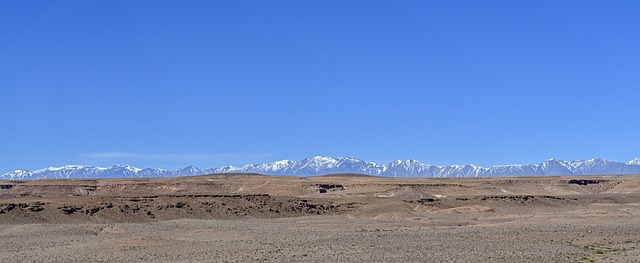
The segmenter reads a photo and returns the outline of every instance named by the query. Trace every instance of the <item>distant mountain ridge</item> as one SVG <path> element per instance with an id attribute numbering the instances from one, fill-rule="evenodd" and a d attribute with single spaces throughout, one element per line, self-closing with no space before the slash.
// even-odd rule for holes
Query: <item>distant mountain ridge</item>
<path id="1" fill-rule="evenodd" d="M 615 174 L 640 174 L 640 158 L 635 158 L 625 163 L 599 158 L 585 160 L 565 161 L 552 158 L 538 164 L 497 165 L 488 168 L 470 164 L 462 165 L 439 166 L 421 163 L 415 160 L 397 160 L 385 165 L 364 161 L 360 159 L 349 157 L 342 157 L 338 158 L 321 156 L 316 156 L 298 161 L 284 160 L 263 164 L 251 164 L 240 167 L 226 166 L 211 168 L 204 170 L 191 166 L 184 167 L 176 170 L 168 170 L 153 168 L 140 169 L 129 165 L 115 165 L 107 168 L 79 165 L 69 165 L 61 167 L 53 167 L 32 171 L 20 169 L 1 175 L 0 179 L 11 180 L 25 180 L 47 178 L 144 178 L 186 176 L 227 173 L 258 173 L 268 175 L 314 176 L 339 173 L 354 173 L 390 177 L 479 177 L 502 176 L 538 176 L 561 175 L 592 175 Z"/>

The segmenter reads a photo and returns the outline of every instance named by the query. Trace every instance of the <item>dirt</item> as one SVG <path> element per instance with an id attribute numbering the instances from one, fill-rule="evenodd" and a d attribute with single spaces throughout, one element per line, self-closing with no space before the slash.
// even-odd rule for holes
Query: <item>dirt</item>
<path id="1" fill-rule="evenodd" d="M 239 262 L 256 261 L 279 262 L 529 262 L 640 262 L 640 176 L 520 177 L 457 179 L 402 179 L 349 175 L 335 175 L 319 177 L 283 177 L 233 174 L 159 179 L 131 179 L 0 181 L 0 262 Z"/>

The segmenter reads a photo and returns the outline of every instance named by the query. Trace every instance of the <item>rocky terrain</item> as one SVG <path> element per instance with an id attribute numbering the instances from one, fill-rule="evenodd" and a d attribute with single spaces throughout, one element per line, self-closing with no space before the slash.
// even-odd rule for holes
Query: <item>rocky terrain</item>
<path id="1" fill-rule="evenodd" d="M 28 181 L 0 181 L 0 262 L 239 262 L 256 261 L 279 262 L 471 262 L 636 262 L 640 260 L 640 176 L 516 177 L 453 179 L 431 179 L 384 178 L 350 174 L 310 177 L 265 176 L 254 174 L 224 174 L 203 176 L 147 179 L 47 179 Z"/>

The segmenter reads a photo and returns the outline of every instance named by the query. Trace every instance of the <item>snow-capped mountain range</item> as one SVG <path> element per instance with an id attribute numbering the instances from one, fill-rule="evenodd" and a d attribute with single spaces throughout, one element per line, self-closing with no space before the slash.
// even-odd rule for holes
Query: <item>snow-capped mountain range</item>
<path id="1" fill-rule="evenodd" d="M 53 167 L 32 171 L 20 169 L 1 175 L 0 179 L 11 180 L 23 180 L 47 178 L 142 178 L 165 177 L 228 173 L 255 173 L 271 175 L 313 176 L 340 173 L 352 173 L 391 177 L 478 177 L 501 176 L 535 176 L 558 175 L 591 175 L 614 174 L 640 174 L 640 158 L 635 158 L 625 163 L 598 158 L 586 160 L 566 161 L 551 158 L 539 164 L 500 165 L 487 168 L 471 164 L 443 166 L 424 164 L 414 160 L 397 160 L 385 165 L 350 157 L 338 158 L 317 156 L 298 161 L 284 160 L 263 164 L 251 164 L 240 167 L 228 166 L 211 168 L 202 170 L 198 168 L 190 166 L 174 170 L 168 170 L 152 168 L 141 169 L 127 165 L 115 165 L 107 168 L 78 165 L 71 165 L 60 167 Z"/>

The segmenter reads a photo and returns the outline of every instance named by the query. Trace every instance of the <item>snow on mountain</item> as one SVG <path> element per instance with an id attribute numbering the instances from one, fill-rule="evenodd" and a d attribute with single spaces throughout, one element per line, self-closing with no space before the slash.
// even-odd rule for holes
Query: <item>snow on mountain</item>
<path id="1" fill-rule="evenodd" d="M 167 170 L 156 168 L 146 168 L 141 170 L 136 173 L 137 177 L 145 178 L 162 177 L 166 177 L 173 172 Z"/>
<path id="2" fill-rule="evenodd" d="M 241 167 L 228 166 L 206 169 L 205 173 L 257 173 L 271 175 L 286 175 L 311 176 L 338 173 L 355 173 L 391 177 L 471 177 L 504 176 L 533 175 L 541 176 L 546 175 L 627 174 L 640 174 L 640 159 L 637 160 L 637 164 L 632 162 L 626 163 L 617 162 L 604 159 L 596 159 L 573 161 L 564 161 L 553 158 L 547 160 L 540 164 L 524 164 L 495 166 L 487 168 L 471 164 L 464 165 L 439 166 L 420 163 L 415 160 L 396 160 L 386 165 L 382 165 L 350 157 L 342 158 L 336 158 L 321 156 L 317 156 L 299 161 L 285 160 L 263 164 L 252 164 Z"/>
<path id="3" fill-rule="evenodd" d="M 31 176 L 37 176 L 42 174 L 46 174 L 48 178 L 89 178 L 94 177 L 100 173 L 109 171 L 108 169 L 104 168 L 88 166 L 78 165 L 69 165 L 61 167 L 51 167 L 34 171 Z M 114 169 L 113 172 L 118 171 Z"/>
<path id="4" fill-rule="evenodd" d="M 499 176 L 518 176 L 529 175 L 534 176 L 557 175 L 591 175 L 614 174 L 640 174 L 640 158 L 635 158 L 625 163 L 598 158 L 586 160 L 566 161 L 551 158 L 539 164 L 500 165 L 487 168 L 471 164 L 461 165 L 440 166 L 421 163 L 415 160 L 397 160 L 385 165 L 364 161 L 353 157 L 337 158 L 322 156 L 316 156 L 298 161 L 284 160 L 262 164 L 250 164 L 240 167 L 228 166 L 216 167 L 202 170 L 193 166 L 189 166 L 174 170 L 168 170 L 152 168 L 141 169 L 128 165 L 115 165 L 108 168 L 78 165 L 71 165 L 60 167 L 53 167 L 32 171 L 20 169 L 1 175 L 0 179 L 11 180 L 50 178 L 142 178 L 184 176 L 225 173 L 258 173 L 268 175 L 280 175 L 313 176 L 340 173 L 353 173 L 392 177 L 476 177 Z"/>
<path id="5" fill-rule="evenodd" d="M 12 172 L 7 173 L 1 176 L 2 179 L 13 180 L 20 180 L 26 178 L 31 178 L 32 176 L 32 172 L 22 169 L 17 169 L 19 170 L 15 170 Z"/>
<path id="6" fill-rule="evenodd" d="M 202 170 L 193 166 L 186 166 L 188 167 L 184 167 L 171 172 L 170 174 L 173 176 L 185 176 L 202 175 L 206 173 Z"/>
<path id="7" fill-rule="evenodd" d="M 34 171 L 22 170 L 17 170 L 0 176 L 0 179 L 15 180 L 37 179 L 48 178 L 118 178 L 157 177 L 165 177 L 172 176 L 172 174 L 165 170 L 159 169 L 142 169 L 127 165 L 115 165 L 108 168 L 88 166 L 78 165 L 68 165 L 61 167 L 51 167 Z"/>
<path id="8" fill-rule="evenodd" d="M 574 174 L 612 174 L 622 174 L 626 172 L 628 164 L 621 163 L 599 158 L 594 159 L 574 161 L 569 162 L 569 166 L 570 165 Z"/>
<path id="9" fill-rule="evenodd" d="M 541 165 L 525 164 L 517 164 L 515 165 L 502 165 L 494 166 L 486 170 L 484 173 L 487 176 L 499 176 L 520 175 L 543 175 L 544 173 L 542 169 Z"/>
<path id="10" fill-rule="evenodd" d="M 540 165 L 541 171 L 544 172 L 540 175 L 570 175 L 574 174 L 571 170 L 572 167 L 565 161 L 560 160 L 553 158 L 546 160 Z"/>
<path id="11" fill-rule="evenodd" d="M 640 165 L 640 158 L 635 158 L 631 160 L 626 164 L 633 165 Z"/>

